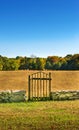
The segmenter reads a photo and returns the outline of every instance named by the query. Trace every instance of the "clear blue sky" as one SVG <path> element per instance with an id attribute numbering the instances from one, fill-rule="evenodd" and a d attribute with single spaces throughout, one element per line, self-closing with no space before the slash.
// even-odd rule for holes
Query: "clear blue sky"
<path id="1" fill-rule="evenodd" d="M 0 55 L 9 57 L 24 56 L 29 56 L 33 54 L 40 57 L 46 57 L 52 55 L 64 56 L 68 54 L 70 54 L 79 53 L 79 0 L 0 0 Z"/>

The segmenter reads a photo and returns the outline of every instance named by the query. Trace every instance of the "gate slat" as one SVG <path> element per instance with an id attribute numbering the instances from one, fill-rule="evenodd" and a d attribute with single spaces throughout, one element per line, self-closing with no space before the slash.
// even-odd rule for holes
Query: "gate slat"
<path id="1" fill-rule="evenodd" d="M 49 96 L 50 98 L 51 88 L 51 73 L 49 73 L 50 80 L 49 81 Z"/>
<path id="2" fill-rule="evenodd" d="M 28 82 L 29 80 L 28 85 L 28 100 L 30 100 L 30 74 L 28 77 Z"/>
<path id="3" fill-rule="evenodd" d="M 31 97 L 33 97 L 33 76 L 32 74 L 31 85 Z"/>
<path id="4" fill-rule="evenodd" d="M 47 93 L 47 79 L 46 81 L 46 98 L 48 96 Z M 46 77 L 47 78 L 47 74 Z"/>

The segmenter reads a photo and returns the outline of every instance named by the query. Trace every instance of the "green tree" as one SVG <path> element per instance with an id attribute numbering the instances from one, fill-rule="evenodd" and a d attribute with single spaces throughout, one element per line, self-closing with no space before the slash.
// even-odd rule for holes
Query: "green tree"
<path id="1" fill-rule="evenodd" d="M 3 70 L 3 62 L 1 54 L 0 57 L 0 70 Z"/>
<path id="2" fill-rule="evenodd" d="M 46 59 L 42 58 L 36 58 L 37 69 L 40 70 L 44 70 L 45 69 Z"/>
<path id="3" fill-rule="evenodd" d="M 68 70 L 79 70 L 79 54 L 74 54 L 70 60 L 68 62 Z"/>

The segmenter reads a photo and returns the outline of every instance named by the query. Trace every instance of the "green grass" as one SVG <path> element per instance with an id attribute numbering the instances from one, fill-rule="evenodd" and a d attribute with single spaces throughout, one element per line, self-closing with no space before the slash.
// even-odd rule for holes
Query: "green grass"
<path id="1" fill-rule="evenodd" d="M 79 130 L 79 100 L 75 100 L 77 101 L 57 101 L 35 102 L 17 103 L 6 103 L 0 104 L 0 130 Z"/>

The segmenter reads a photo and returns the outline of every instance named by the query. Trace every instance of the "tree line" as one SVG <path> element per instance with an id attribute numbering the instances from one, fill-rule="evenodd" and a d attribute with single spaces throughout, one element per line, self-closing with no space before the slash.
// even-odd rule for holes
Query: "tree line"
<path id="1" fill-rule="evenodd" d="M 24 57 L 18 56 L 15 58 L 10 58 L 3 56 L 0 55 L 0 71 L 13 70 L 79 70 L 79 54 L 75 54 L 73 55 L 69 54 L 64 57 L 54 56 L 48 56 L 47 58 L 33 57 L 26 57 L 26 56 Z"/>

